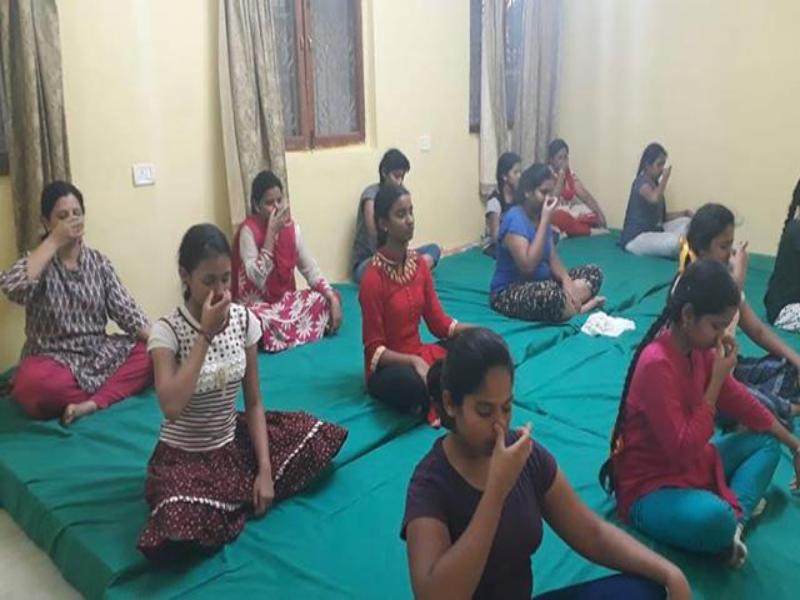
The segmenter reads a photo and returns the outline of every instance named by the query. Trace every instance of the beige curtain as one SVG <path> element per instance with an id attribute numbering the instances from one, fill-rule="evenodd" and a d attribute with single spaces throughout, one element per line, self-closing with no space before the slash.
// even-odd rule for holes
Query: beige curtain
<path id="1" fill-rule="evenodd" d="M 271 3 L 266 0 L 219 0 L 219 76 L 224 148 L 231 222 L 234 227 L 244 219 L 249 211 L 249 192 L 252 179 L 262 169 L 272 169 L 286 185 L 284 124 L 273 28 Z"/>
<path id="2" fill-rule="evenodd" d="M 2 76 L 4 126 L 8 142 L 11 184 L 14 212 L 17 249 L 21 255 L 37 243 L 39 235 L 39 198 L 44 184 L 57 179 L 68 180 L 70 176 L 69 159 L 65 118 L 58 14 L 55 0 L 0 0 L 0 69 Z"/>
<path id="3" fill-rule="evenodd" d="M 553 136 L 557 117 L 557 98 L 560 38 L 563 12 L 562 0 L 526 0 L 523 9 L 523 40 L 519 89 L 516 100 L 515 117 L 511 135 L 511 148 L 521 156 L 524 165 L 545 161 L 547 145 Z"/>
<path id="4" fill-rule="evenodd" d="M 495 178 L 496 163 L 500 153 L 504 152 L 509 144 L 506 108 L 505 43 L 504 37 L 505 27 L 505 0 L 484 0 L 482 15 L 481 60 L 481 103 L 479 149 L 479 171 L 480 193 L 484 198 L 496 187 Z"/>

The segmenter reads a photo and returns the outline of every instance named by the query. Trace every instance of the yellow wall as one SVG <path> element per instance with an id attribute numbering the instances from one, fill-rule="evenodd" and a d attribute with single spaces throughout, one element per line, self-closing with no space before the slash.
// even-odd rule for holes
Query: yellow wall
<path id="1" fill-rule="evenodd" d="M 220 125 L 217 73 L 217 0 L 115 0 L 111 2 L 71 0 L 59 2 L 67 121 L 74 180 L 84 193 L 87 207 L 88 242 L 110 256 L 126 284 L 153 318 L 169 310 L 180 297 L 174 256 L 182 233 L 192 223 L 210 221 L 229 229 Z M 363 1 L 367 143 L 353 147 L 289 154 L 289 191 L 294 215 L 325 273 L 336 282 L 346 278 L 358 193 L 376 178 L 377 163 L 384 149 L 397 145 L 408 154 L 413 167 L 407 179 L 417 210 L 417 239 L 452 246 L 478 237 L 482 220 L 477 199 L 477 140 L 468 134 L 468 3 L 458 0 Z M 23 313 L 3 299 L 0 303 L 0 369 L 14 364 L 22 341 Z M 0 259 L 5 266 L 15 258 L 8 180 L 0 179 Z M 133 162 L 155 163 L 156 186 L 133 189 L 130 168 Z M 419 135 L 431 135 L 432 151 L 423 154 L 416 148 Z"/>
<path id="2" fill-rule="evenodd" d="M 15 361 L 23 341 L 24 313 L 21 308 L 8 302 L 4 297 L 0 297 L 0 370 L 3 370 Z M 15 260 L 16 254 L 13 225 L 13 210 L 10 195 L 10 183 L 8 177 L 0 177 L 0 265 L 1 269 Z"/>
<path id="3" fill-rule="evenodd" d="M 367 110 L 367 143 L 359 147 L 288 154 L 289 184 L 293 210 L 324 272 L 337 280 L 346 280 L 358 197 L 364 186 L 377 180 L 377 165 L 383 152 L 390 146 L 400 147 L 409 157 L 412 167 L 405 182 L 412 194 L 417 219 L 416 242 L 436 241 L 448 247 L 477 239 L 482 227 L 482 218 L 477 195 L 477 138 L 468 134 L 469 26 L 469 3 L 456 0 L 405 0 L 401 2 L 378 1 L 363 3 L 366 106 Z M 423 153 L 418 150 L 418 137 L 424 134 L 431 135 L 431 152 Z"/>
<path id="4" fill-rule="evenodd" d="M 560 95 L 560 134 L 570 143 L 572 165 L 608 211 L 612 225 L 621 227 L 630 186 L 643 148 L 650 140 L 664 143 L 674 167 L 667 194 L 668 208 L 696 207 L 708 201 L 722 202 L 736 211 L 743 225 L 736 236 L 750 240 L 751 250 L 773 254 L 800 166 L 797 160 L 797 133 L 800 128 L 800 54 L 797 50 L 795 25 L 800 19 L 800 4 L 795 0 L 774 0 L 766 4 L 744 0 L 566 0 Z"/>

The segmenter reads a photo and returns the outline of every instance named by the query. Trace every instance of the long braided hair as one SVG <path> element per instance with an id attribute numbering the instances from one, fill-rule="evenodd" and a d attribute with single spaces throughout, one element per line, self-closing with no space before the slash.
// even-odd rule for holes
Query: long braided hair
<path id="1" fill-rule="evenodd" d="M 682 274 L 677 275 L 668 294 L 665 308 L 648 330 L 637 347 L 627 372 L 616 420 L 613 429 L 610 444 L 610 455 L 600 469 L 599 480 L 602 487 L 609 493 L 613 493 L 615 489 L 613 458 L 620 453 L 624 446 L 624 429 L 627 407 L 627 398 L 638 361 L 644 349 L 655 339 L 665 326 L 679 322 L 684 308 L 688 303 L 692 307 L 696 318 L 712 314 L 719 314 L 732 307 L 738 306 L 741 298 L 739 288 L 725 266 L 715 261 L 707 260 L 698 260 L 691 263 Z"/>
<path id="2" fill-rule="evenodd" d="M 795 217 L 800 206 L 800 181 L 799 179 L 794 190 L 791 203 L 790 204 L 788 212 L 783 228 L 782 233 L 785 232 L 786 228 L 789 224 Z"/>

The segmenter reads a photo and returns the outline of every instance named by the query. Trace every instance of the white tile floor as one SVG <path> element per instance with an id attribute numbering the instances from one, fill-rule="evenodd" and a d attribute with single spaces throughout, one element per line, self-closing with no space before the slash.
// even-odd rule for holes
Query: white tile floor
<path id="1" fill-rule="evenodd" d="M 6 511 L 0 510 L 0 600 L 18 599 L 33 600 L 77 600 L 82 597 L 63 578 L 48 556 L 37 547 L 16 524 L 10 517 Z"/>

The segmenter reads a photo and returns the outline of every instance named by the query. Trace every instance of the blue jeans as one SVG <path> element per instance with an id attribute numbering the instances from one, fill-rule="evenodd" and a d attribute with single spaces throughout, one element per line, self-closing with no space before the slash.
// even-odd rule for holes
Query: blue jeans
<path id="1" fill-rule="evenodd" d="M 634 575 L 618 574 L 556 590 L 535 596 L 533 600 L 616 600 L 620 599 L 629 600 L 661 600 L 666 598 L 666 590 L 664 586 L 643 578 Z"/>
<path id="2" fill-rule="evenodd" d="M 780 451 L 776 440 L 772 435 L 741 432 L 719 436 L 714 442 L 722 459 L 726 479 L 731 489 L 735 492 L 742 510 L 741 518 L 737 520 L 735 511 L 726 501 L 716 494 L 706 490 L 675 488 L 663 488 L 642 496 L 632 504 L 629 515 L 631 523 L 639 530 L 654 539 L 686 550 L 705 553 L 722 553 L 731 546 L 738 521 L 746 524 L 755 506 L 764 495 L 779 461 Z"/>
<path id="3" fill-rule="evenodd" d="M 436 244 L 428 244 L 416 248 L 416 252 L 421 255 L 426 255 L 431 257 L 433 261 L 433 268 L 437 265 L 441 256 L 441 248 Z M 360 262 L 353 270 L 353 278 L 356 284 L 360 284 L 364 274 L 372 259 L 372 256 Z"/>

